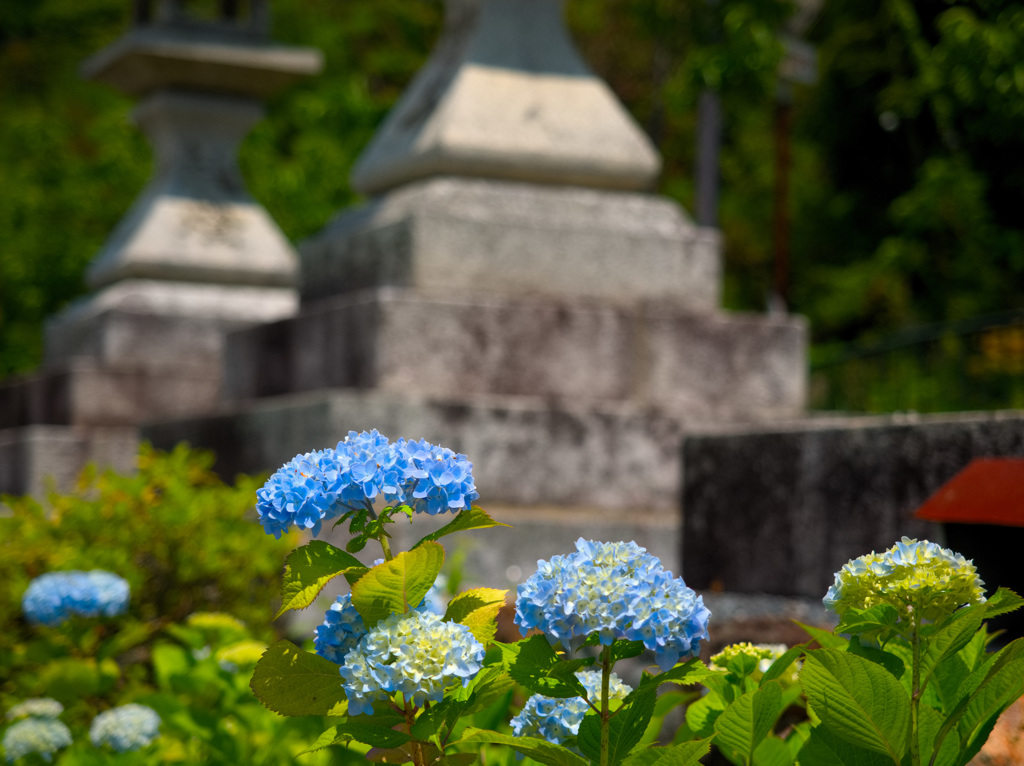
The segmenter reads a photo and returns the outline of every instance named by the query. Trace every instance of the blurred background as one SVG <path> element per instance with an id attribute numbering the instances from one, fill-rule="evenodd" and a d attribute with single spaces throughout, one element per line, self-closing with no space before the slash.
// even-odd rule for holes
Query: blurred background
<path id="1" fill-rule="evenodd" d="M 795 3 L 764 0 L 569 0 L 569 26 L 588 63 L 613 88 L 662 153 L 666 162 L 658 191 L 677 200 L 702 223 L 720 225 L 724 236 L 725 309 L 794 312 L 809 317 L 813 340 L 810 408 L 878 412 L 901 410 L 938 411 L 1024 407 L 1024 216 L 1018 211 L 1024 195 L 1024 6 L 1000 0 L 835 0 Z M 42 359 L 42 320 L 85 291 L 83 270 L 151 175 L 152 153 L 143 135 L 129 122 L 130 100 L 101 84 L 85 82 L 77 75 L 80 62 L 121 35 L 130 22 L 131 5 L 123 0 L 44 0 L 0 3 L 0 378 L 34 369 Z M 317 47 L 325 53 L 325 72 L 277 96 L 241 148 L 241 164 L 251 191 L 294 243 L 320 230 L 333 213 L 356 201 L 347 179 L 356 156 L 421 64 L 439 33 L 443 10 L 440 0 L 275 0 L 272 36 L 281 43 Z M 702 158 L 713 157 L 718 143 L 718 185 L 698 182 Z"/>

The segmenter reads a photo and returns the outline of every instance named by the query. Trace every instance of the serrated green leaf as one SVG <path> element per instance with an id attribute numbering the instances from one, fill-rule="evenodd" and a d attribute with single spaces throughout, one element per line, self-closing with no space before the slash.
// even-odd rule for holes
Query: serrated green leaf
<path id="1" fill-rule="evenodd" d="M 906 750 L 910 711 L 910 700 L 903 686 L 884 668 L 866 659 L 833 649 L 820 649 L 807 654 L 800 679 L 811 708 L 824 725 L 838 736 L 860 747 L 886 754 L 897 764 Z"/>
<path id="2" fill-rule="evenodd" d="M 794 646 L 773 661 L 768 669 L 761 678 L 760 685 L 777 679 L 783 675 L 789 668 L 807 649 L 807 643 Z"/>
<path id="3" fill-rule="evenodd" d="M 866 659 L 885 668 L 895 678 L 899 680 L 903 678 L 906 670 L 904 660 L 895 654 L 875 647 L 861 645 L 858 636 L 853 636 L 850 641 L 848 649 L 849 653 Z M 889 646 L 895 646 L 895 642 L 890 642 Z"/>
<path id="4" fill-rule="evenodd" d="M 586 760 L 565 747 L 536 738 L 515 736 L 471 728 L 467 728 L 463 736 L 455 745 L 480 744 L 497 744 L 506 745 L 527 756 L 547 766 L 590 766 Z"/>
<path id="5" fill-rule="evenodd" d="M 407 613 L 420 604 L 436 580 L 444 561 L 444 549 L 440 544 L 429 542 L 414 550 L 400 553 L 389 561 L 385 561 L 369 570 L 352 587 L 352 603 L 362 618 L 367 629 L 371 629 L 380 621 L 393 614 Z"/>
<path id="6" fill-rule="evenodd" d="M 582 659 L 568 660 L 559 658 L 543 635 L 536 635 L 513 644 L 496 643 L 503 653 L 503 665 L 511 677 L 532 692 L 555 698 L 586 697 L 586 689 L 574 674 L 577 670 L 593 662 Z"/>
<path id="7" fill-rule="evenodd" d="M 286 716 L 323 715 L 340 715 L 348 708 L 337 665 L 317 655 L 303 650 L 285 639 L 270 646 L 256 665 L 250 683 L 250 687 L 258 699 L 269 709 Z"/>
<path id="8" fill-rule="evenodd" d="M 941 745 L 933 764 L 932 757 L 937 735 L 943 725 L 943 716 L 937 711 L 928 705 L 922 704 L 919 709 L 919 717 L 918 738 L 922 764 L 931 764 L 931 766 L 955 766 L 959 758 L 958 746 L 954 738 L 948 736 Z"/>
<path id="9" fill-rule="evenodd" d="M 468 627 L 475 637 L 486 647 L 493 641 L 497 626 L 496 619 L 499 612 L 504 606 L 508 590 L 477 588 L 459 594 L 453 598 L 449 604 L 444 617 L 445 621 L 453 621 Z"/>
<path id="10" fill-rule="evenodd" d="M 746 763 L 751 763 L 755 751 L 760 743 L 771 731 L 781 712 L 781 685 L 777 682 L 770 682 L 754 691 L 743 694 L 725 709 L 715 722 L 714 728 L 718 735 L 715 741 L 719 748 Z"/>
<path id="11" fill-rule="evenodd" d="M 920 683 L 922 689 L 927 687 L 938 664 L 948 657 L 958 652 L 968 644 L 981 626 L 984 615 L 984 604 L 961 610 L 952 616 L 941 629 L 924 640 L 920 660 Z"/>
<path id="12" fill-rule="evenodd" d="M 515 688 L 515 684 L 511 677 L 500 667 L 486 667 L 476 676 L 468 687 L 456 690 L 456 695 L 464 694 L 469 705 L 465 711 L 468 715 L 485 709 Z"/>
<path id="13" fill-rule="evenodd" d="M 863 633 L 875 631 L 882 631 L 894 628 L 898 622 L 899 614 L 895 608 L 888 605 L 881 604 L 865 609 L 848 609 L 842 617 L 834 632 L 840 634 L 857 635 Z"/>
<path id="14" fill-rule="evenodd" d="M 985 618 L 987 619 L 1014 611 L 1024 605 L 1024 598 L 1012 590 L 1001 586 L 984 604 L 985 610 Z"/>
<path id="15" fill-rule="evenodd" d="M 883 754 L 859 747 L 837 736 L 831 731 L 821 726 L 811 728 L 810 735 L 799 752 L 798 759 L 799 766 L 894 766 L 896 762 Z"/>
<path id="16" fill-rule="evenodd" d="M 999 715 L 1016 700 L 1024 694 L 1024 659 L 1017 659 L 994 669 L 980 686 L 971 696 L 966 710 L 957 723 L 957 729 L 961 753 L 970 753 L 972 758 L 980 750 Z"/>
<path id="17" fill-rule="evenodd" d="M 364 722 L 354 722 L 350 721 L 329 728 L 321 734 L 311 748 L 303 753 L 311 753 L 333 745 L 344 745 L 353 740 L 373 747 L 384 748 L 394 748 L 402 746 L 412 739 L 408 734 L 386 726 L 369 724 Z"/>
<path id="18" fill-rule="evenodd" d="M 439 703 L 422 712 L 410 729 L 412 736 L 419 741 L 429 741 L 437 737 L 442 733 L 448 733 L 468 707 L 468 701 L 449 697 L 444 699 Z"/>
<path id="19" fill-rule="evenodd" d="M 960 702 L 947 716 L 937 737 L 939 747 L 955 726 L 962 752 L 966 744 L 986 722 L 992 710 L 996 709 L 1003 693 L 1008 689 L 1012 692 L 1013 684 L 1020 683 L 1024 673 L 1024 639 L 1017 639 L 993 655 L 987 655 L 969 675 L 962 685 Z"/>
<path id="20" fill-rule="evenodd" d="M 608 763 L 615 766 L 621 762 L 640 741 L 654 712 L 656 696 L 655 687 L 649 687 L 645 692 L 637 696 L 628 704 L 618 710 L 615 716 L 609 720 L 609 749 L 607 755 Z M 592 712 L 586 715 L 580 725 L 577 740 L 581 752 L 595 761 L 601 761 L 601 724 L 599 715 Z M 593 700 L 594 704 L 599 705 L 599 700 Z"/>
<path id="21" fill-rule="evenodd" d="M 761 741 L 754 753 L 753 760 L 753 766 L 792 766 L 793 758 L 785 741 L 773 736 L 769 736 Z"/>
<path id="22" fill-rule="evenodd" d="M 666 747 L 654 747 L 631 754 L 626 759 L 622 761 L 621 766 L 697 766 L 710 749 L 712 739 L 700 739 Z"/>
<path id="23" fill-rule="evenodd" d="M 459 513 L 453 521 L 432 533 L 425 536 L 414 545 L 413 549 L 417 548 L 425 542 L 434 541 L 456 532 L 497 527 L 509 527 L 510 525 L 495 521 L 482 509 L 474 506 Z"/>
<path id="24" fill-rule="evenodd" d="M 282 586 L 282 605 L 275 619 L 289 610 L 306 608 L 312 604 L 329 581 L 340 575 L 349 575 L 360 576 L 368 570 L 360 561 L 353 556 L 324 541 L 315 540 L 294 550 L 287 557 Z"/>
<path id="25" fill-rule="evenodd" d="M 611 662 L 613 665 L 620 660 L 633 658 L 641 655 L 645 649 L 642 641 L 616 640 L 611 645 Z"/>
<path id="26" fill-rule="evenodd" d="M 726 708 L 726 704 L 722 698 L 716 695 L 708 695 L 699 699 L 689 706 L 686 711 L 686 722 L 690 729 L 695 732 L 698 736 L 705 737 L 711 736 L 714 732 L 714 725 L 716 720 Z"/>
<path id="27" fill-rule="evenodd" d="M 709 669 L 699 658 L 694 658 L 684 663 L 678 664 L 667 671 L 652 675 L 643 673 L 639 687 L 633 694 L 648 686 L 656 688 L 665 683 L 672 683 L 680 685 L 690 685 L 704 682 L 713 677 L 724 677 L 724 672 Z"/>
<path id="28" fill-rule="evenodd" d="M 847 640 L 826 629 L 808 625 L 795 620 L 794 623 L 801 627 L 815 641 L 823 648 L 843 649 L 847 644 Z"/>

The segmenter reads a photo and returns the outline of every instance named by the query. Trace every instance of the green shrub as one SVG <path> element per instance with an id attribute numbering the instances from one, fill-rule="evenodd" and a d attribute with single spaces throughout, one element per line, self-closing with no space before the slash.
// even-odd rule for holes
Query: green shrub
<path id="1" fill-rule="evenodd" d="M 180 621 L 194 611 L 225 611 L 252 625 L 265 625 L 266 605 L 279 597 L 282 558 L 297 544 L 294 537 L 277 540 L 265 534 L 255 519 L 253 504 L 259 480 L 240 475 L 233 486 L 223 483 L 211 470 L 213 455 L 181 445 L 168 454 L 144 444 L 139 453 L 137 473 L 128 476 L 87 467 L 71 494 L 52 493 L 44 502 L 28 497 L 5 497 L 6 510 L 0 517 L 0 650 L 10 649 L 27 636 L 19 602 L 30 581 L 47 571 L 102 568 L 124 577 L 131 585 L 131 615 L 141 621 Z"/>

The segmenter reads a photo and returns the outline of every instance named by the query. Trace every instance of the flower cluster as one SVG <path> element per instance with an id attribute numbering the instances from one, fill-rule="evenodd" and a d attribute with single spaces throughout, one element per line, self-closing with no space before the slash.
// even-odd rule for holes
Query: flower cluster
<path id="1" fill-rule="evenodd" d="M 130 594 L 129 584 L 119 576 L 103 570 L 85 571 L 64 571 L 44 574 L 32 581 L 23 596 L 22 607 L 28 622 L 49 626 L 56 626 L 75 616 L 90 617 L 119 615 L 127 610 Z"/>
<path id="2" fill-rule="evenodd" d="M 437 615 L 424 609 L 402 614 L 394 614 L 379 623 L 363 636 L 354 649 L 346 654 L 340 670 L 350 715 L 373 714 L 372 703 L 399 692 L 416 706 L 422 706 L 425 701 L 440 702 L 446 688 L 458 680 L 464 687 L 479 672 L 485 651 L 483 646 L 465 625 L 444 621 Z"/>
<path id="3" fill-rule="evenodd" d="M 841 616 L 849 608 L 864 609 L 880 604 L 893 606 L 902 612 L 911 606 L 926 619 L 935 620 L 950 614 L 962 605 L 984 602 L 984 584 L 978 576 L 974 564 L 959 554 L 930 542 L 903 537 L 901 541 L 883 553 L 871 553 L 852 560 L 841 568 L 823 600 L 825 607 Z"/>
<path id="4" fill-rule="evenodd" d="M 1 743 L 8 761 L 13 762 L 24 756 L 34 753 L 39 755 L 48 762 L 52 761 L 53 754 L 72 743 L 71 733 L 67 726 L 55 718 L 45 717 L 29 717 L 15 723 L 6 730 Z"/>
<path id="5" fill-rule="evenodd" d="M 337 664 L 342 664 L 346 655 L 356 647 L 367 631 L 361 616 L 352 604 L 350 593 L 337 597 L 326 613 L 324 622 L 316 628 L 314 641 L 315 653 Z"/>
<path id="6" fill-rule="evenodd" d="M 575 553 L 538 562 L 538 571 L 518 587 L 515 622 L 522 630 L 537 629 L 568 648 L 571 641 L 597 633 L 602 644 L 610 644 L 616 639 L 639 640 L 653 653 L 660 668 L 665 671 L 680 660 L 698 654 L 700 640 L 708 637 L 707 626 L 710 615 L 701 598 L 679 578 L 663 568 L 659 560 L 634 543 L 599 543 L 579 539 Z"/>
<path id="7" fill-rule="evenodd" d="M 748 642 L 741 642 L 726 646 L 718 653 L 711 656 L 711 669 L 729 670 L 743 676 L 750 675 L 754 680 L 758 680 L 766 673 L 773 663 L 790 648 L 785 644 L 755 644 Z M 794 661 L 778 680 L 787 685 L 797 682 L 800 664 Z"/>
<path id="8" fill-rule="evenodd" d="M 361 433 L 352 432 L 334 448 L 298 455 L 277 471 L 257 493 L 257 512 L 266 532 L 278 538 L 293 525 L 319 534 L 323 521 L 338 517 L 348 510 L 370 507 L 379 496 L 388 506 L 409 505 L 415 511 L 433 515 L 467 508 L 478 498 L 472 473 L 472 465 L 464 455 L 425 442 L 400 439 L 393 444 L 375 430 Z"/>
<path id="9" fill-rule="evenodd" d="M 558 744 L 578 734 L 580 725 L 590 708 L 587 701 L 581 697 L 563 698 L 559 699 L 536 694 L 529 698 L 520 713 L 511 719 L 511 723 L 515 736 L 537 737 Z M 597 704 L 601 697 L 602 675 L 600 671 L 585 671 L 576 673 L 591 701 Z M 609 700 L 622 700 L 633 690 L 621 681 L 616 674 L 610 673 Z"/>
<path id="10" fill-rule="evenodd" d="M 50 698 L 33 698 L 10 707 L 6 714 L 6 718 L 11 721 L 26 717 L 55 718 L 60 716 L 64 709 L 63 705 L 57 700 Z"/>
<path id="11" fill-rule="evenodd" d="M 125 752 L 138 750 L 152 743 L 159 735 L 160 717 L 152 708 L 138 704 L 128 704 L 105 711 L 96 716 L 91 725 L 89 734 L 91 742 L 97 747 L 107 746 L 117 752 Z"/>

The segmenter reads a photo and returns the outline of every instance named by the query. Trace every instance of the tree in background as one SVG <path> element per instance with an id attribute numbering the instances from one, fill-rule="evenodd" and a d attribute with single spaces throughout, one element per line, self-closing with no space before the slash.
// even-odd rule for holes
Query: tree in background
<path id="1" fill-rule="evenodd" d="M 1024 9 L 1004 0 L 828 0 L 809 35 L 819 51 L 819 83 L 795 92 L 791 208 L 793 230 L 790 310 L 809 316 L 818 354 L 912 325 L 1018 308 L 1024 271 L 1024 218 L 1015 215 L 1024 185 Z M 118 36 L 129 22 L 126 0 L 46 0 L 0 7 L 0 375 L 31 369 L 41 359 L 41 320 L 84 290 L 80 275 L 147 179 L 151 160 L 144 140 L 125 118 L 131 103 L 103 86 L 78 81 L 79 62 Z M 697 98 L 704 88 L 720 93 L 723 109 L 719 219 L 725 242 L 725 305 L 731 309 L 764 310 L 772 284 L 773 128 L 778 66 L 784 51 L 777 34 L 793 7 L 778 0 L 567 0 L 569 23 L 586 59 L 607 80 L 666 157 L 660 190 L 693 210 Z M 274 0 L 274 37 L 282 42 L 319 47 L 326 56 L 325 74 L 282 93 L 243 145 L 240 161 L 252 191 L 294 241 L 316 233 L 334 213 L 356 200 L 346 181 L 354 159 L 425 58 L 441 25 L 441 0 Z"/>

